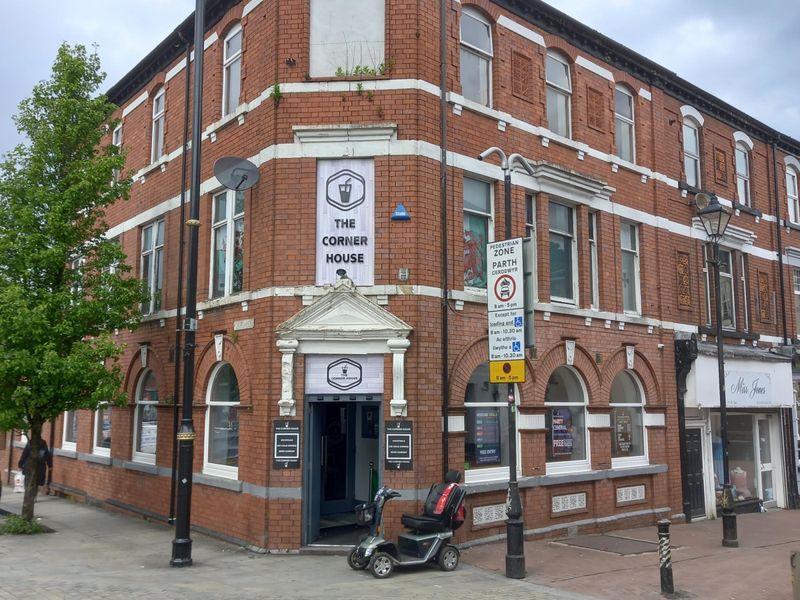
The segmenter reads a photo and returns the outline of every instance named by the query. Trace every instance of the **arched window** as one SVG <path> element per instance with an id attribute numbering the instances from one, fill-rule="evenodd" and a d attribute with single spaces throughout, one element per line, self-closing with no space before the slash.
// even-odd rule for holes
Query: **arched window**
<path id="1" fill-rule="evenodd" d="M 213 475 L 238 479 L 239 448 L 239 426 L 238 409 L 240 400 L 238 381 L 232 366 L 227 363 L 220 363 L 212 374 L 207 399 L 204 472 Z"/>
<path id="2" fill-rule="evenodd" d="M 465 397 L 466 416 L 465 421 L 466 434 L 465 439 L 465 480 L 472 482 L 495 480 L 499 479 L 508 480 L 509 471 L 508 388 L 507 384 L 493 384 L 489 382 L 489 363 L 483 363 L 474 370 L 467 386 Z"/>
<path id="3" fill-rule="evenodd" d="M 155 464 L 157 441 L 157 413 L 158 393 L 156 377 L 153 371 L 148 369 L 142 376 L 136 394 L 136 403 L 134 419 L 134 432 L 133 461 Z"/>
<path id="4" fill-rule="evenodd" d="M 738 142 L 735 147 L 735 157 L 737 184 L 737 198 L 739 203 L 746 206 L 751 206 L 750 173 L 750 152 L 748 147 L 742 142 Z"/>
<path id="5" fill-rule="evenodd" d="M 165 90 L 162 86 L 154 96 L 152 109 L 152 128 L 151 151 L 151 162 L 155 163 L 161 158 L 164 152 L 165 114 Z"/>
<path id="6" fill-rule="evenodd" d="M 796 169 L 791 166 L 787 168 L 786 175 L 786 182 L 789 220 L 794 223 L 800 223 L 800 195 L 798 192 L 798 173 Z"/>
<path id="7" fill-rule="evenodd" d="M 559 135 L 567 138 L 571 138 L 571 95 L 572 91 L 569 64 L 566 58 L 554 51 L 548 50 L 546 60 L 546 79 L 547 85 L 546 98 L 548 129 Z"/>
<path id="8" fill-rule="evenodd" d="M 618 373 L 612 383 L 610 400 L 611 412 L 611 446 L 612 466 L 624 466 L 628 464 L 636 464 L 647 463 L 647 443 L 644 425 L 644 397 L 639 380 L 630 372 L 625 370 Z"/>
<path id="9" fill-rule="evenodd" d="M 634 118 L 634 97 L 628 89 L 622 86 L 616 86 L 615 91 L 615 123 L 616 155 L 629 162 L 635 162 L 635 141 Z"/>
<path id="10" fill-rule="evenodd" d="M 584 385 L 574 370 L 566 365 L 556 369 L 549 378 L 545 393 L 545 404 L 547 408 L 545 415 L 547 474 L 572 471 L 585 470 L 590 467 L 586 421 L 586 412 L 587 396 Z"/>
<path id="11" fill-rule="evenodd" d="M 236 24 L 229 32 L 224 39 L 223 62 L 223 116 L 233 113 L 238 107 L 240 102 L 241 78 L 242 36 L 242 28 L 240 24 Z"/>
<path id="12" fill-rule="evenodd" d="M 460 24 L 461 49 L 460 54 L 460 74 L 463 97 L 486 106 L 491 106 L 491 65 L 493 56 L 491 26 L 488 20 L 476 10 L 467 7 L 463 9 Z"/>
<path id="13" fill-rule="evenodd" d="M 698 123 L 691 118 L 686 117 L 683 121 L 683 143 L 684 165 L 685 175 L 687 184 L 696 188 L 700 188 L 702 184 L 701 180 L 700 145 L 700 127 Z"/>

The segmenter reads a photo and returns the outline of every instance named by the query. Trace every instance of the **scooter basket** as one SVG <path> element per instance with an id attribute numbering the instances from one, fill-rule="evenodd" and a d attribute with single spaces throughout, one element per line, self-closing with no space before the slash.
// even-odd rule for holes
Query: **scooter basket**
<path id="1" fill-rule="evenodd" d="M 374 501 L 369 503 L 359 504 L 354 507 L 357 524 L 361 526 L 370 525 L 374 519 L 376 507 Z"/>

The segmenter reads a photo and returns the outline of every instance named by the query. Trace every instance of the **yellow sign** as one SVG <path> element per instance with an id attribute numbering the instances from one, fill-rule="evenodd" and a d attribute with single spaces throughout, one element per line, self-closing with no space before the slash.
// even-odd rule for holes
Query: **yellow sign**
<path id="1" fill-rule="evenodd" d="M 517 360 L 495 361 L 490 361 L 490 383 L 520 383 L 525 381 L 525 362 L 523 358 Z"/>

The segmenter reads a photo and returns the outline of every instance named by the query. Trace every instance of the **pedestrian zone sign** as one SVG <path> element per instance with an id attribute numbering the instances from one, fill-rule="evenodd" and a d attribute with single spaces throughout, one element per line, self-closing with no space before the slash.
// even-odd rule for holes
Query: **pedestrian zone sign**
<path id="1" fill-rule="evenodd" d="M 490 374 L 490 383 L 525 382 L 524 358 L 525 336 L 523 245 L 522 238 L 516 238 L 487 244 L 487 286 Z"/>

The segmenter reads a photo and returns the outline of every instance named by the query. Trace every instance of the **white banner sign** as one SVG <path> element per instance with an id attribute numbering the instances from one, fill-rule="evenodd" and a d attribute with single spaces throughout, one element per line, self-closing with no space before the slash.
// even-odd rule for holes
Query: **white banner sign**
<path id="1" fill-rule="evenodd" d="M 374 285 L 374 214 L 375 198 L 374 159 L 345 159 L 341 160 L 317 160 L 317 200 L 316 285 L 333 284 L 338 280 L 336 271 L 342 268 L 356 285 Z"/>
<path id="2" fill-rule="evenodd" d="M 383 394 L 384 355 L 307 355 L 305 361 L 306 368 L 305 381 L 305 394 Z"/>
<path id="3" fill-rule="evenodd" d="M 726 393 L 726 407 L 763 407 L 773 406 L 771 378 L 769 373 L 725 371 Z"/>

